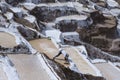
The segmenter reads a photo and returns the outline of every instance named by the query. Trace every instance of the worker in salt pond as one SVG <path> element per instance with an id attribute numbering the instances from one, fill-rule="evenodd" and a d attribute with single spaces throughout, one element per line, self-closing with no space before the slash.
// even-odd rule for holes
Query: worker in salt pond
<path id="1" fill-rule="evenodd" d="M 68 60 L 69 56 L 62 47 L 61 49 L 60 47 L 58 54 L 53 57 L 53 60 L 55 60 L 55 58 L 61 56 L 59 55 L 63 54 L 66 61 L 69 62 L 69 58 Z"/>

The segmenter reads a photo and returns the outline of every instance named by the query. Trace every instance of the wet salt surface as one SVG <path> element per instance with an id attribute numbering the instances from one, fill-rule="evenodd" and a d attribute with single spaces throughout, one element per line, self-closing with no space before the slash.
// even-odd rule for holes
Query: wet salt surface
<path id="1" fill-rule="evenodd" d="M 120 71 L 115 68 L 115 67 L 108 63 L 98 63 L 94 65 L 101 71 L 101 72 L 104 77 L 108 80 L 119 80 L 120 78 Z"/>
<path id="2" fill-rule="evenodd" d="M 76 50 L 75 48 L 69 47 L 70 48 L 65 48 L 65 51 L 69 54 L 73 61 L 76 65 L 78 67 L 79 71 L 85 74 L 91 74 L 95 76 L 97 76 L 97 73 L 94 69 L 90 64 L 90 63 L 87 62 L 83 57 L 84 56 L 79 55 L 79 54 Z"/>
<path id="3" fill-rule="evenodd" d="M 36 39 L 38 40 L 34 40 L 30 41 L 30 43 L 33 47 L 34 48 L 41 52 L 45 53 L 48 57 L 52 59 L 58 52 L 58 50 L 52 42 L 51 40 L 45 39 Z M 97 76 L 98 75 L 97 72 L 95 72 L 94 68 L 86 62 L 87 61 L 83 59 L 82 56 L 79 55 L 76 50 L 75 50 L 71 48 L 65 48 L 66 52 L 69 53 L 69 54 L 72 59 L 74 63 L 75 61 L 75 63 L 79 69 L 80 71 L 81 72 L 86 74 L 87 73 Z M 59 57 L 54 60 L 61 64 L 65 66 L 70 66 L 63 63 L 65 63 L 64 58 L 63 54 L 62 56 L 61 54 Z"/>
<path id="4" fill-rule="evenodd" d="M 1 46 L 9 48 L 14 48 L 12 47 L 17 46 L 15 37 L 12 35 L 8 33 L 2 32 L 0 32 L 0 44 Z"/>
<path id="5" fill-rule="evenodd" d="M 58 54 L 58 50 L 56 46 L 53 44 L 51 40 L 47 39 L 36 39 L 38 40 L 34 40 L 30 41 L 30 43 L 32 46 L 34 48 L 40 52 L 44 53 L 51 59 L 53 59 L 54 56 Z M 68 65 L 64 64 L 65 62 L 64 57 L 65 56 L 61 55 L 57 58 L 56 57 L 56 61 L 61 64 L 65 66 L 66 66 Z"/>
<path id="6" fill-rule="evenodd" d="M 41 64 L 39 60 L 36 55 L 30 55 L 24 54 L 21 54 L 17 55 L 8 55 L 11 61 L 13 62 L 18 73 L 20 78 L 20 80 L 35 80 L 33 79 L 38 80 L 50 80 L 49 76 L 48 75 L 44 69 L 43 69 Z"/>

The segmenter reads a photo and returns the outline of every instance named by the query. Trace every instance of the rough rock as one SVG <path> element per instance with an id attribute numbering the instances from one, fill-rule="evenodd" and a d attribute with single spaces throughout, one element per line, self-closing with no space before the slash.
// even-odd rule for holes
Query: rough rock
<path id="1" fill-rule="evenodd" d="M 112 45 L 109 50 L 115 52 L 120 52 L 120 39 L 116 39 L 112 41 Z"/>
<path id="2" fill-rule="evenodd" d="M 60 37 L 61 40 L 63 44 L 73 45 L 77 45 L 75 44 L 77 43 L 80 41 L 79 34 L 77 32 L 65 32 L 61 34 Z"/>
<path id="3" fill-rule="evenodd" d="M 75 2 L 77 0 L 57 0 L 60 2 Z"/>
<path id="4" fill-rule="evenodd" d="M 24 27 L 20 26 L 17 28 L 18 30 L 21 34 L 26 40 L 31 40 L 36 39 L 40 37 L 37 33 L 37 32 L 34 31 Z"/>
<path id="5" fill-rule="evenodd" d="M 103 0 L 90 0 L 93 2 L 97 4 L 98 6 L 105 7 L 107 6 L 106 2 Z"/>
<path id="6" fill-rule="evenodd" d="M 97 29 L 98 27 L 99 34 L 102 34 L 106 36 L 107 37 L 112 38 L 116 38 L 118 35 L 116 29 L 117 31 L 117 26 L 116 28 L 117 25 L 115 17 L 111 16 L 105 16 L 106 19 L 101 23 L 98 23 L 94 26 L 96 26 Z"/>
<path id="7" fill-rule="evenodd" d="M 94 47 L 94 46 L 87 43 L 81 42 L 79 43 L 83 45 L 86 47 L 88 54 L 89 58 L 94 59 L 103 59 L 107 61 L 116 62 L 120 62 L 120 58 L 116 56 L 110 55 L 109 53 L 105 52 L 98 48 Z"/>
<path id="8" fill-rule="evenodd" d="M 69 32 L 76 31 L 78 27 L 79 28 L 88 28 L 92 23 L 91 17 L 90 19 L 88 16 L 84 15 L 71 15 L 73 16 L 69 16 L 57 18 L 56 19 L 55 24 L 56 22 L 56 28 L 60 29 L 62 32 Z"/>
<path id="9" fill-rule="evenodd" d="M 75 8 L 66 6 L 57 6 L 53 7 L 43 6 L 39 7 L 41 6 L 37 7 L 36 7 L 31 11 L 30 12 L 31 14 L 35 16 L 38 20 L 46 22 L 55 20 L 56 17 L 65 16 L 69 15 L 78 14 L 77 10 Z"/>
<path id="10" fill-rule="evenodd" d="M 18 3 L 26 1 L 24 0 L 5 0 L 7 3 L 13 5 L 11 6 L 16 6 Z"/>
<path id="11" fill-rule="evenodd" d="M 7 48 L 0 46 L 0 53 L 7 54 L 27 54 L 25 53 L 30 54 L 30 52 L 28 48 L 24 45 L 22 44 L 23 45 L 19 44 L 21 45 L 16 46 L 13 48 Z"/>
<path id="12" fill-rule="evenodd" d="M 107 48 L 109 44 L 109 41 L 103 36 L 94 36 L 96 37 L 92 37 L 91 44 L 99 48 Z"/>
<path id="13" fill-rule="evenodd" d="M 26 16 L 22 18 L 14 18 L 16 22 L 17 22 L 25 26 L 32 27 L 30 28 L 35 28 L 36 27 L 35 23 L 36 19 L 34 16 L 30 15 L 28 16 Z"/>
<path id="14" fill-rule="evenodd" d="M 18 18 L 22 18 L 23 17 L 23 13 L 21 8 L 13 7 L 8 9 L 13 13 L 14 13 L 14 16 Z"/>
<path id="15" fill-rule="evenodd" d="M 8 9 L 8 6 L 4 3 L 0 3 L 0 9 L 2 13 L 6 13 Z"/>
<path id="16" fill-rule="evenodd" d="M 54 4 L 55 0 L 26 0 L 26 2 L 30 2 L 35 4 L 44 3 L 48 3 L 53 2 Z"/>
<path id="17" fill-rule="evenodd" d="M 79 2 L 85 5 L 88 5 L 89 4 L 88 0 L 76 0 Z"/>

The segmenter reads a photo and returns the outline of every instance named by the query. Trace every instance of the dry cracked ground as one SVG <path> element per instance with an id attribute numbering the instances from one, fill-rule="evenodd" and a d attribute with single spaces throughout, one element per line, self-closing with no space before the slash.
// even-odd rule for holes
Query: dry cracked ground
<path id="1" fill-rule="evenodd" d="M 0 0 L 0 80 L 120 80 L 120 0 Z M 53 57 L 58 54 L 60 46 L 62 47 L 69 56 L 68 58 L 68 62 L 63 58 L 66 57 L 62 54 L 53 61 Z"/>

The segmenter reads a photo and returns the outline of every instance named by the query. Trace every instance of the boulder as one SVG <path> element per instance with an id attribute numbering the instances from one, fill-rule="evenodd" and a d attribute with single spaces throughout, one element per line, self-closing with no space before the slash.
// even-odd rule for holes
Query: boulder
<path id="1" fill-rule="evenodd" d="M 73 20 L 61 20 L 63 21 L 59 21 L 56 25 L 56 29 L 57 27 L 60 31 L 65 32 L 69 32 L 76 31 L 77 27 L 76 21 L 75 20 L 71 21 Z"/>
<path id="2" fill-rule="evenodd" d="M 90 0 L 93 2 L 97 4 L 98 6 L 105 7 L 107 6 L 106 2 L 103 0 Z"/>
<path id="3" fill-rule="evenodd" d="M 79 34 L 76 32 L 65 32 L 60 35 L 61 43 L 63 44 L 72 45 L 76 45 L 76 43 L 80 42 Z"/>
<path id="4" fill-rule="evenodd" d="M 15 6 L 22 2 L 32 3 L 37 4 L 42 3 L 46 3 L 55 2 L 55 0 L 5 0 L 7 3 L 13 6 Z"/>
<path id="5" fill-rule="evenodd" d="M 107 6 L 106 2 L 100 1 L 101 2 L 97 2 L 96 4 L 102 7 L 106 7 Z"/>
<path id="6" fill-rule="evenodd" d="M 79 2 L 85 5 L 89 4 L 88 0 L 76 0 Z"/>
<path id="7" fill-rule="evenodd" d="M 91 1 L 96 3 L 100 1 L 101 0 L 91 0 Z"/>
<path id="8" fill-rule="evenodd" d="M 101 49 L 106 49 L 107 48 L 108 49 L 110 41 L 109 43 L 109 39 L 108 41 L 107 38 L 104 36 L 93 36 L 91 39 L 91 44 L 95 46 L 96 47 L 100 48 Z"/>
<path id="9" fill-rule="evenodd" d="M 9 54 L 31 54 L 31 53 L 27 46 L 23 44 L 20 44 L 12 48 L 7 48 L 0 46 L 0 53 Z"/>
<path id="10" fill-rule="evenodd" d="M 49 2 L 53 3 L 56 1 L 54 0 L 26 0 L 26 2 L 30 2 L 35 4 L 44 3 L 51 3 Z"/>
<path id="11" fill-rule="evenodd" d="M 117 31 L 117 21 L 115 17 L 111 16 L 107 16 L 104 18 L 106 18 L 102 23 L 98 23 L 94 26 L 98 29 L 98 33 L 101 34 L 105 35 L 110 38 L 116 38 L 118 36 Z"/>
<path id="12" fill-rule="evenodd" d="M 50 59 L 45 55 L 44 57 L 46 58 L 48 62 L 55 71 L 59 77 L 63 80 L 107 80 L 105 78 L 97 76 L 93 76 L 89 74 L 86 74 L 78 73 L 69 69 L 69 68 L 64 67 L 64 66 L 58 63 L 57 62 Z M 42 54 L 42 56 L 43 56 L 43 55 Z"/>

